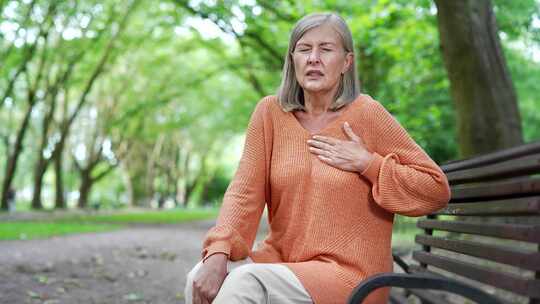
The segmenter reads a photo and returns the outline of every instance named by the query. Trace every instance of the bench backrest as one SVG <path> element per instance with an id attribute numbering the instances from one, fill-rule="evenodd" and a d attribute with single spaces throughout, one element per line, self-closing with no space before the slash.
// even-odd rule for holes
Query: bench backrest
<path id="1" fill-rule="evenodd" d="M 469 282 L 497 295 L 511 303 L 540 303 L 540 141 L 472 158 L 448 163 L 441 167 L 449 179 L 452 191 L 452 197 L 448 207 L 417 222 L 417 227 L 423 229 L 423 233 L 416 235 L 415 242 L 422 245 L 422 249 L 413 252 L 413 258 L 420 263 L 420 270 L 438 272 Z"/>

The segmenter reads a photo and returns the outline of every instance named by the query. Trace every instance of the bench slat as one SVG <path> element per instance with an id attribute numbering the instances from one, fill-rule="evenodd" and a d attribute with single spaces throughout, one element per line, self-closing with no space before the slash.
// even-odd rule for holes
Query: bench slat
<path id="1" fill-rule="evenodd" d="M 477 168 L 470 169 L 461 171 L 457 171 L 446 173 L 448 180 L 451 185 L 472 182 L 488 181 L 494 179 L 507 178 L 532 174 L 536 173 L 540 173 L 540 154 L 536 154 L 527 156 Z"/>
<path id="2" fill-rule="evenodd" d="M 515 180 L 478 185 L 463 185 L 452 187 L 451 202 L 479 201 L 481 200 L 503 198 L 519 196 L 520 197 L 532 195 L 540 195 L 540 178 L 529 178 L 525 179 Z"/>
<path id="3" fill-rule="evenodd" d="M 475 223 L 460 221 L 452 221 L 430 220 L 423 219 L 417 222 L 417 227 L 423 229 L 433 229 L 454 232 L 464 233 L 495 237 L 514 240 L 536 243 L 540 243 L 540 225 L 501 224 L 479 223 Z"/>
<path id="4" fill-rule="evenodd" d="M 474 280 L 483 283 L 525 296 L 534 297 L 540 297 L 540 280 L 528 279 L 508 273 L 504 273 L 470 263 L 459 261 L 446 257 L 420 251 L 413 251 L 413 258 L 418 261 Z"/>
<path id="5" fill-rule="evenodd" d="M 469 157 L 469 158 L 450 161 L 441 166 L 442 170 L 446 173 L 454 171 L 478 167 L 485 165 L 503 161 L 537 153 L 540 153 L 540 140 L 535 142 L 529 143 L 497 151 L 491 152 L 487 154 Z"/>
<path id="6" fill-rule="evenodd" d="M 409 269 L 410 271 L 410 273 L 420 273 L 427 274 L 435 276 L 448 277 L 440 273 L 434 271 L 430 269 L 427 269 L 418 265 L 410 265 Z M 500 298 L 498 300 L 506 304 L 512 304 L 507 302 L 507 301 Z M 409 288 L 408 291 L 411 291 Z"/>
<path id="7" fill-rule="evenodd" d="M 416 235 L 415 242 L 421 244 L 460 253 L 496 262 L 514 266 L 533 271 L 540 270 L 540 252 L 528 252 L 524 250 L 512 249 L 506 247 L 494 245 L 488 245 L 465 240 L 454 240 L 446 238 L 435 237 L 424 235 Z"/>
<path id="8" fill-rule="evenodd" d="M 441 215 L 487 215 L 485 216 L 494 215 L 527 215 L 540 214 L 540 196 L 533 196 L 535 197 L 530 197 L 510 199 L 494 201 L 489 201 L 474 203 L 460 203 L 450 204 L 445 208 L 438 211 L 434 214 Z"/>

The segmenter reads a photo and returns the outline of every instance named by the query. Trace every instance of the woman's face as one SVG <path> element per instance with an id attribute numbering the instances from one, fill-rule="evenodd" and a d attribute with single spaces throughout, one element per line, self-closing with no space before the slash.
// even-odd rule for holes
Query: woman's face
<path id="1" fill-rule="evenodd" d="M 299 84 L 305 91 L 314 93 L 319 92 L 330 91 L 339 85 L 341 73 L 346 72 L 352 62 L 353 57 L 352 53 L 347 53 L 344 48 L 338 33 L 329 25 L 322 25 L 315 28 L 308 30 L 296 44 L 292 55 L 293 59 L 296 77 Z"/>

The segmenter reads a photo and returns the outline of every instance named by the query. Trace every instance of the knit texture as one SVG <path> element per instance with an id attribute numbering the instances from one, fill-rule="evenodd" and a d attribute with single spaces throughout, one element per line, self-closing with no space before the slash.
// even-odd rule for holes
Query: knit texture
<path id="1" fill-rule="evenodd" d="M 445 207 L 450 198 L 450 189 L 446 177 L 440 168 L 410 136 L 394 117 L 377 101 L 363 93 L 345 109 L 338 118 L 316 133 L 311 133 L 301 125 L 293 114 L 282 110 L 275 96 L 267 96 L 257 103 L 248 125 L 243 153 L 237 170 L 226 191 L 216 225 L 208 231 L 203 243 L 202 260 L 217 252 L 228 254 L 230 260 L 239 260 L 249 256 L 257 263 L 281 263 L 289 267 L 300 280 L 316 304 L 345 303 L 355 286 L 369 276 L 383 272 L 392 272 L 391 237 L 394 213 L 410 216 L 421 216 Z M 342 128 L 346 120 L 356 134 L 361 137 L 374 157 L 363 172 L 358 173 L 341 170 L 326 164 L 308 150 L 307 140 L 315 134 L 350 140 Z M 269 233 L 256 249 L 252 249 L 257 230 L 265 205 L 268 209 Z M 372 293 L 365 303 L 374 304 L 387 303 L 389 288 L 383 288 Z"/>

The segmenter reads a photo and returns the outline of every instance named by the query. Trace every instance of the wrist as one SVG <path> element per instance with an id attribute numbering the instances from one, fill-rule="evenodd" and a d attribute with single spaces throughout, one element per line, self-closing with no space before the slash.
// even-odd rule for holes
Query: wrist
<path id="1" fill-rule="evenodd" d="M 374 157 L 373 153 L 371 153 L 367 151 L 366 150 L 362 158 L 358 161 L 359 165 L 357 165 L 357 170 L 355 170 L 359 173 L 361 173 L 365 171 L 373 159 Z"/>
<path id="2" fill-rule="evenodd" d="M 209 263 L 207 262 L 214 263 L 226 263 L 226 262 L 228 259 L 228 255 L 225 253 L 220 252 L 216 252 L 207 257 L 203 262 L 204 263 Z"/>

